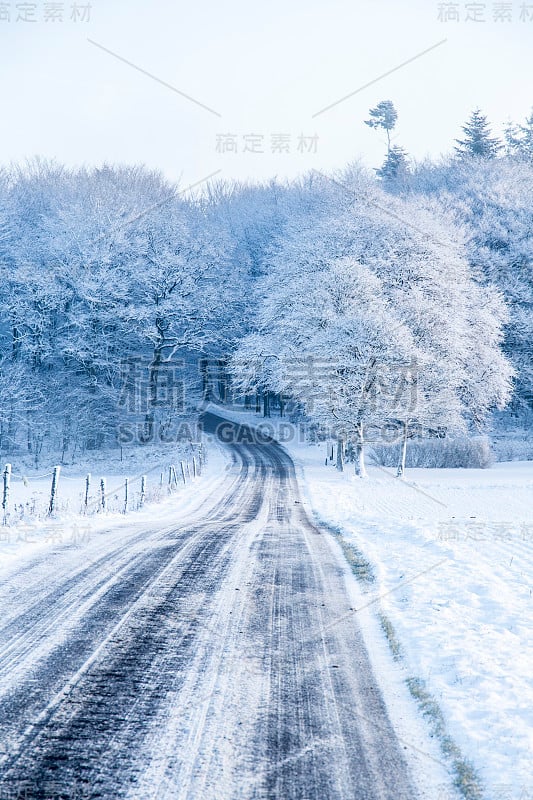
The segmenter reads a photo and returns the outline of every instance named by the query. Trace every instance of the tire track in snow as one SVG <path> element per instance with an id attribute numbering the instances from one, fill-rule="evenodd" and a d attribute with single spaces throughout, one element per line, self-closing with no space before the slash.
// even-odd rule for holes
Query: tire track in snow
<path id="1" fill-rule="evenodd" d="M 33 646 L 40 650 L 36 661 L 38 684 L 21 683 L 0 707 L 0 720 L 8 723 L 18 745 L 6 757 L 0 790 L 26 785 L 28 799 L 46 800 L 52 782 L 56 796 L 72 796 L 76 786 L 91 797 L 190 800 L 413 800 L 414 794 L 405 763 L 372 672 L 355 619 L 330 626 L 349 606 L 342 574 L 323 535 L 309 522 L 302 507 L 291 460 L 274 442 L 237 438 L 230 446 L 238 476 L 228 481 L 227 494 L 217 503 L 162 532 L 155 524 L 145 540 L 116 549 L 114 579 L 101 582 L 96 565 L 79 577 L 82 603 L 77 603 L 68 574 L 59 577 L 53 590 L 41 598 L 42 608 L 33 623 L 31 605 L 20 617 L 23 630 L 15 648 L 24 663 Z M 63 641 L 51 640 L 46 628 L 56 617 L 63 627 Z M 206 414 L 206 427 L 214 431 L 220 419 Z M 16 675 L 17 665 L 5 663 L 9 674 Z M 64 621 L 77 613 L 74 628 Z"/>

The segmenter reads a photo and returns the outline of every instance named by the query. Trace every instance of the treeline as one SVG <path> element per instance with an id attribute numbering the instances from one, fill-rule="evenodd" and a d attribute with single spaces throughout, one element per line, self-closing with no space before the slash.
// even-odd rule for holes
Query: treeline
<path id="1" fill-rule="evenodd" d="M 24 449 L 38 457 L 43 447 L 66 452 L 75 447 L 95 448 L 113 444 L 123 411 L 135 411 L 124 395 L 132 364 L 153 364 L 152 370 L 138 375 L 128 392 L 157 391 L 158 364 L 179 350 L 196 352 L 207 346 L 218 347 L 221 341 L 217 320 L 223 306 L 233 303 L 230 290 L 228 249 L 222 231 L 217 235 L 209 204 L 191 204 L 181 200 L 175 188 L 158 176 L 141 168 L 110 168 L 72 171 L 39 161 L 3 174 L 2 191 L 1 383 L 0 446 L 3 450 Z"/>
<path id="2" fill-rule="evenodd" d="M 386 195 L 364 171 L 356 167 L 334 182 L 320 178 L 307 185 L 308 201 L 289 219 L 283 234 L 268 254 L 268 267 L 255 285 L 256 311 L 253 331 L 241 340 L 232 361 L 233 372 L 242 391 L 273 391 L 294 398 L 324 435 L 354 447 L 357 474 L 364 475 L 364 443 L 403 440 L 399 472 L 404 472 L 406 441 L 414 436 L 434 436 L 485 429 L 491 410 L 504 407 L 510 397 L 511 365 L 500 349 L 508 313 L 500 291 L 482 279 L 469 261 L 466 229 L 431 198 L 414 195 L 400 199 Z"/>
<path id="3" fill-rule="evenodd" d="M 398 113 L 391 101 L 382 101 L 372 110 L 367 125 L 384 131 L 387 136 L 387 150 L 383 165 L 375 171 L 382 187 L 389 193 L 402 198 L 421 196 L 434 200 L 443 211 L 450 214 L 455 225 L 463 229 L 467 257 L 480 282 L 493 284 L 504 294 L 510 318 L 505 328 L 504 350 L 517 368 L 512 409 L 516 414 L 533 406 L 533 241 L 531 227 L 533 212 L 533 111 L 521 122 L 508 122 L 501 137 L 495 134 L 489 121 L 480 109 L 475 109 L 462 127 L 460 137 L 455 140 L 452 154 L 435 161 L 415 162 L 400 145 L 392 145 L 392 136 L 398 124 Z"/>
<path id="4" fill-rule="evenodd" d="M 259 186 L 213 184 L 194 197 L 140 166 L 73 170 L 42 161 L 4 170 L 0 177 L 0 389 L 0 451 L 24 453 L 36 459 L 46 450 L 72 455 L 72 451 L 116 445 L 125 420 L 135 421 L 137 442 L 151 441 L 184 415 L 193 414 L 203 390 L 213 382 L 207 374 L 211 364 L 226 364 L 239 391 L 280 394 L 317 426 L 346 439 L 359 454 L 364 442 L 389 429 L 406 438 L 422 431 L 433 435 L 484 429 L 493 410 L 509 403 L 516 414 L 531 402 L 531 380 L 533 167 L 515 154 L 492 158 L 455 156 L 440 162 L 412 166 L 396 183 L 355 166 L 330 179 L 313 174 L 293 183 L 273 182 Z"/>
<path id="5" fill-rule="evenodd" d="M 247 330 L 252 311 L 251 287 L 270 238 L 281 229 L 278 208 L 289 202 L 280 186 L 258 188 L 211 186 L 207 193 L 192 199 L 158 174 L 139 167 L 110 167 L 71 170 L 56 164 L 37 160 L 25 166 L 6 170 L 0 175 L 0 390 L 0 452 L 33 454 L 36 464 L 42 451 L 69 452 L 113 446 L 122 435 L 128 443 L 154 441 L 178 419 L 194 410 L 210 362 L 225 357 Z"/>

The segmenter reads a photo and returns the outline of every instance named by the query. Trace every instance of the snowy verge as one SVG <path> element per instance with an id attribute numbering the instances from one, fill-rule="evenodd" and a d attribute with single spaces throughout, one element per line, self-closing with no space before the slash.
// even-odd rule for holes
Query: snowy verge
<path id="1" fill-rule="evenodd" d="M 316 516 L 341 529 L 343 539 L 365 555 L 374 569 L 376 582 L 370 593 L 379 599 L 374 612 L 381 610 L 391 622 L 402 653 L 405 673 L 420 679 L 425 691 L 438 702 L 448 732 L 481 777 L 487 800 L 525 800 L 533 797 L 533 782 L 531 778 L 533 689 L 530 676 L 533 659 L 533 463 L 499 464 L 488 470 L 409 470 L 405 483 L 372 467 L 366 482 L 324 465 L 319 448 L 289 447 L 305 479 L 306 492 Z M 454 796 L 442 786 L 438 800 L 446 800 Z"/>

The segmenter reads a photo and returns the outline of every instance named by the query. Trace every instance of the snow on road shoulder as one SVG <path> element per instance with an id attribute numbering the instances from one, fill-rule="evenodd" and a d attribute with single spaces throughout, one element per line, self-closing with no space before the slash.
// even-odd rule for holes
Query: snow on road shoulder
<path id="1" fill-rule="evenodd" d="M 533 462 L 494 465 L 490 470 L 408 470 L 405 482 L 395 478 L 392 472 L 370 467 L 368 480 L 356 479 L 348 470 L 341 474 L 331 466 L 325 467 L 325 448 L 293 445 L 289 449 L 304 474 L 309 501 L 318 518 L 342 529 L 345 540 L 353 544 L 371 562 L 377 578 L 373 594 L 380 596 L 379 605 L 395 628 L 403 652 L 406 675 L 421 678 L 442 709 L 450 734 L 481 776 L 488 800 L 526 800 L 533 797 L 531 766 L 533 762 L 533 686 L 531 680 L 533 650 Z M 438 800 L 454 797 L 444 788 Z"/>

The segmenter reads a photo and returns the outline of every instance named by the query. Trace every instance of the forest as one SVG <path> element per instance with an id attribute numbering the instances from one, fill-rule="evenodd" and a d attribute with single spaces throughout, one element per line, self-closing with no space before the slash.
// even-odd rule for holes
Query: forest
<path id="1" fill-rule="evenodd" d="M 261 403 L 267 416 L 275 403 L 279 411 L 306 420 L 311 428 L 349 448 L 360 474 L 364 474 L 363 448 L 366 442 L 403 442 L 403 467 L 407 439 L 473 436 L 492 430 L 495 412 L 510 426 L 532 414 L 533 240 L 533 115 L 523 123 L 509 126 L 500 142 L 480 110 L 473 112 L 451 154 L 416 164 L 392 139 L 398 113 L 390 101 L 384 101 L 371 111 L 368 124 L 387 133 L 387 153 L 382 167 L 373 171 L 356 162 L 333 175 L 312 172 L 297 180 L 261 184 L 213 183 L 192 194 L 142 166 L 69 167 L 38 159 L 4 168 L 0 175 L 0 382 L 0 451 L 4 454 L 23 453 L 37 464 L 48 452 L 65 458 L 81 452 L 179 435 L 179 421 L 193 416 L 202 398 L 230 376 L 233 394 Z"/>

